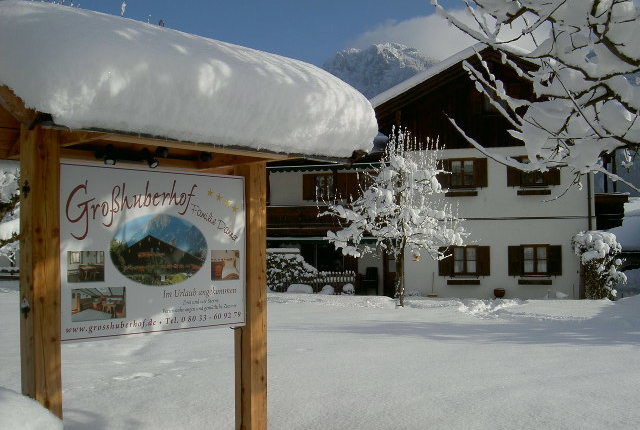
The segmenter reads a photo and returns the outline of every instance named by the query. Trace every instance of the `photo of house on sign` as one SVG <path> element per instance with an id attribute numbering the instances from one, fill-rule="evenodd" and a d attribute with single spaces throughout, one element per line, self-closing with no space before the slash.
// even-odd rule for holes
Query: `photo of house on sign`
<path id="1" fill-rule="evenodd" d="M 177 284 L 190 278 L 202 268 L 208 251 L 206 239 L 197 227 L 180 218 L 167 215 L 148 215 L 131 220 L 122 226 L 116 233 L 111 241 L 110 248 L 110 253 L 113 264 L 123 275 L 135 282 L 150 286 L 163 286 Z"/>

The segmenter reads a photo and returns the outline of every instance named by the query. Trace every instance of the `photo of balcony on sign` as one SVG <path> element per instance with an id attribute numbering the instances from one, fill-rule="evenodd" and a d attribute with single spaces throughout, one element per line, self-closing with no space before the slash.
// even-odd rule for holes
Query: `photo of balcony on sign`
<path id="1" fill-rule="evenodd" d="M 72 322 L 78 322 L 122 318 L 126 317 L 125 287 L 117 287 L 115 288 L 83 288 L 71 290 L 71 318 Z"/>
<path id="2" fill-rule="evenodd" d="M 211 253 L 211 280 L 232 280 L 239 279 L 240 253 L 238 250 L 213 250 Z"/>
<path id="3" fill-rule="evenodd" d="M 138 217 L 124 224 L 116 233 L 110 243 L 110 254 L 113 264 L 122 275 L 137 283 L 150 286 L 163 286 L 177 284 L 189 279 L 202 268 L 208 251 L 206 239 L 197 227 L 181 218 L 162 214 Z"/>

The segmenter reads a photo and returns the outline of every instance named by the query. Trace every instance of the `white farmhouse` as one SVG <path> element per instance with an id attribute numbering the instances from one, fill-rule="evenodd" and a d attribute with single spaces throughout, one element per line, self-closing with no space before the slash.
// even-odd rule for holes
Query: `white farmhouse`
<path id="1" fill-rule="evenodd" d="M 526 161 L 526 152 L 522 143 L 509 136 L 507 122 L 476 88 L 462 67 L 462 61 L 477 62 L 476 51 L 480 51 L 492 74 L 504 82 L 508 92 L 524 98 L 532 98 L 530 86 L 500 61 L 500 55 L 480 45 L 466 50 L 372 99 L 380 131 L 388 134 L 394 125 L 405 127 L 420 140 L 437 139 L 444 148 L 441 155 L 443 167 L 452 173 L 442 176 L 441 183 L 446 189 L 445 198 L 458 209 L 460 217 L 466 219 L 465 227 L 469 234 L 466 246 L 449 248 L 449 258 L 438 262 L 424 257 L 417 262 L 406 256 L 406 290 L 442 297 L 459 297 L 488 298 L 503 294 L 506 298 L 581 297 L 580 267 L 571 247 L 571 239 L 578 232 L 596 228 L 592 176 L 577 177 L 566 169 L 526 173 L 505 166 L 471 146 L 451 124 L 448 118 L 453 118 L 467 134 L 489 149 L 490 153 Z"/>
<path id="2" fill-rule="evenodd" d="M 566 170 L 526 173 L 507 167 L 472 147 L 447 119 L 453 117 L 463 130 L 495 154 L 526 160 L 525 146 L 508 134 L 508 123 L 475 87 L 462 66 L 463 61 L 478 62 L 475 52 L 480 51 L 492 73 L 504 82 L 509 93 L 525 98 L 533 98 L 531 87 L 503 64 L 499 55 L 480 44 L 458 54 L 371 99 L 381 133 L 388 136 L 394 126 L 408 129 L 418 140 L 437 139 L 444 148 L 441 153 L 442 166 L 452 173 L 439 178 L 446 191 L 442 196 L 457 209 L 469 234 L 465 246 L 448 249 L 449 258 L 438 262 L 424 255 L 417 262 L 408 254 L 405 259 L 406 291 L 424 296 L 482 298 L 492 298 L 503 291 L 506 298 L 583 297 L 579 263 L 572 250 L 571 239 L 579 231 L 597 229 L 592 175 L 577 177 Z M 338 196 L 347 200 L 357 194 L 358 184 L 356 173 L 377 160 L 371 155 L 352 165 L 332 164 L 316 160 L 275 162 L 269 168 L 268 247 L 298 247 L 306 261 L 321 270 L 354 270 L 365 280 L 356 293 L 394 296 L 395 260 L 381 251 L 357 260 L 345 257 L 325 240 L 326 231 L 338 227 L 331 218 L 317 216 L 323 209 L 323 202 Z"/>

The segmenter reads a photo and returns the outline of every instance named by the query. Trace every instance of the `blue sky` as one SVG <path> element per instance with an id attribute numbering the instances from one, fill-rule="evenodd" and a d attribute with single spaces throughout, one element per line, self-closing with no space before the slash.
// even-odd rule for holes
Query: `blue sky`
<path id="1" fill-rule="evenodd" d="M 202 0 L 171 1 L 160 0 L 127 0 L 124 17 L 144 21 L 151 15 L 150 22 L 155 23 L 162 19 L 167 27 L 210 38 L 299 59 L 319 66 L 338 51 L 350 47 L 364 48 L 373 43 L 393 41 L 417 48 L 437 59 L 443 59 L 470 44 L 461 43 L 460 33 L 456 30 L 447 28 L 440 18 L 433 16 L 434 9 L 428 0 Z M 73 0 L 80 8 L 94 10 L 119 16 L 122 0 Z M 461 0 L 446 0 L 441 3 L 449 7 L 462 5 Z"/>

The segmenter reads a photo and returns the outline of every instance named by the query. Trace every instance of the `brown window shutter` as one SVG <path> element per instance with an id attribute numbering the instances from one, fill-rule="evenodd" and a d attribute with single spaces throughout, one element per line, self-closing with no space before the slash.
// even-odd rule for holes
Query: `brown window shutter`
<path id="1" fill-rule="evenodd" d="M 360 190 L 364 191 L 371 187 L 375 182 L 375 177 L 371 177 L 374 175 L 374 172 L 359 172 L 357 176 L 359 190 L 358 193 L 359 196 L 361 192 Z"/>
<path id="2" fill-rule="evenodd" d="M 560 170 L 556 168 L 553 168 L 543 173 L 544 177 L 544 178 L 547 185 L 560 185 Z"/>
<path id="3" fill-rule="evenodd" d="M 477 261 L 478 265 L 477 270 L 477 275 L 482 276 L 490 276 L 490 246 L 477 246 Z"/>
<path id="4" fill-rule="evenodd" d="M 515 168 L 508 166 L 507 167 L 507 186 L 512 187 L 516 187 L 521 185 L 521 171 Z"/>
<path id="5" fill-rule="evenodd" d="M 315 174 L 303 174 L 303 200 L 316 200 L 315 191 Z"/>
<path id="6" fill-rule="evenodd" d="M 487 160 L 486 158 L 475 158 L 474 161 L 474 175 L 475 183 L 476 187 L 480 188 L 484 188 L 488 186 Z"/>
<path id="7" fill-rule="evenodd" d="M 348 179 L 348 173 L 340 173 L 334 172 L 335 195 L 337 199 L 348 199 L 348 189 L 347 185 Z"/>
<path id="8" fill-rule="evenodd" d="M 449 188 L 450 184 L 450 180 L 451 174 L 447 173 L 451 171 L 450 160 L 446 159 L 438 160 L 438 168 L 442 170 L 447 171 L 437 175 L 437 181 L 441 184 L 442 188 Z"/>
<path id="9" fill-rule="evenodd" d="M 548 259 L 547 264 L 548 274 L 551 276 L 562 276 L 562 247 L 559 245 L 555 246 L 548 246 Z"/>
<path id="10" fill-rule="evenodd" d="M 508 276 L 518 276 L 522 275 L 523 263 L 523 251 L 521 246 L 508 246 Z"/>
<path id="11" fill-rule="evenodd" d="M 453 276 L 453 256 L 454 255 L 450 254 L 443 259 L 438 261 L 438 272 L 439 276 Z M 446 247 L 439 248 L 439 252 L 447 253 L 448 252 Z"/>
<path id="12" fill-rule="evenodd" d="M 345 173 L 346 189 L 346 193 L 344 197 L 346 198 L 348 202 L 352 202 L 358 198 L 360 194 L 360 191 L 358 181 L 358 174 L 354 172 Z"/>
<path id="13" fill-rule="evenodd" d="M 473 116 L 482 114 L 483 108 L 483 102 L 484 94 L 476 90 L 475 86 L 471 86 L 469 89 L 469 108 Z"/>

